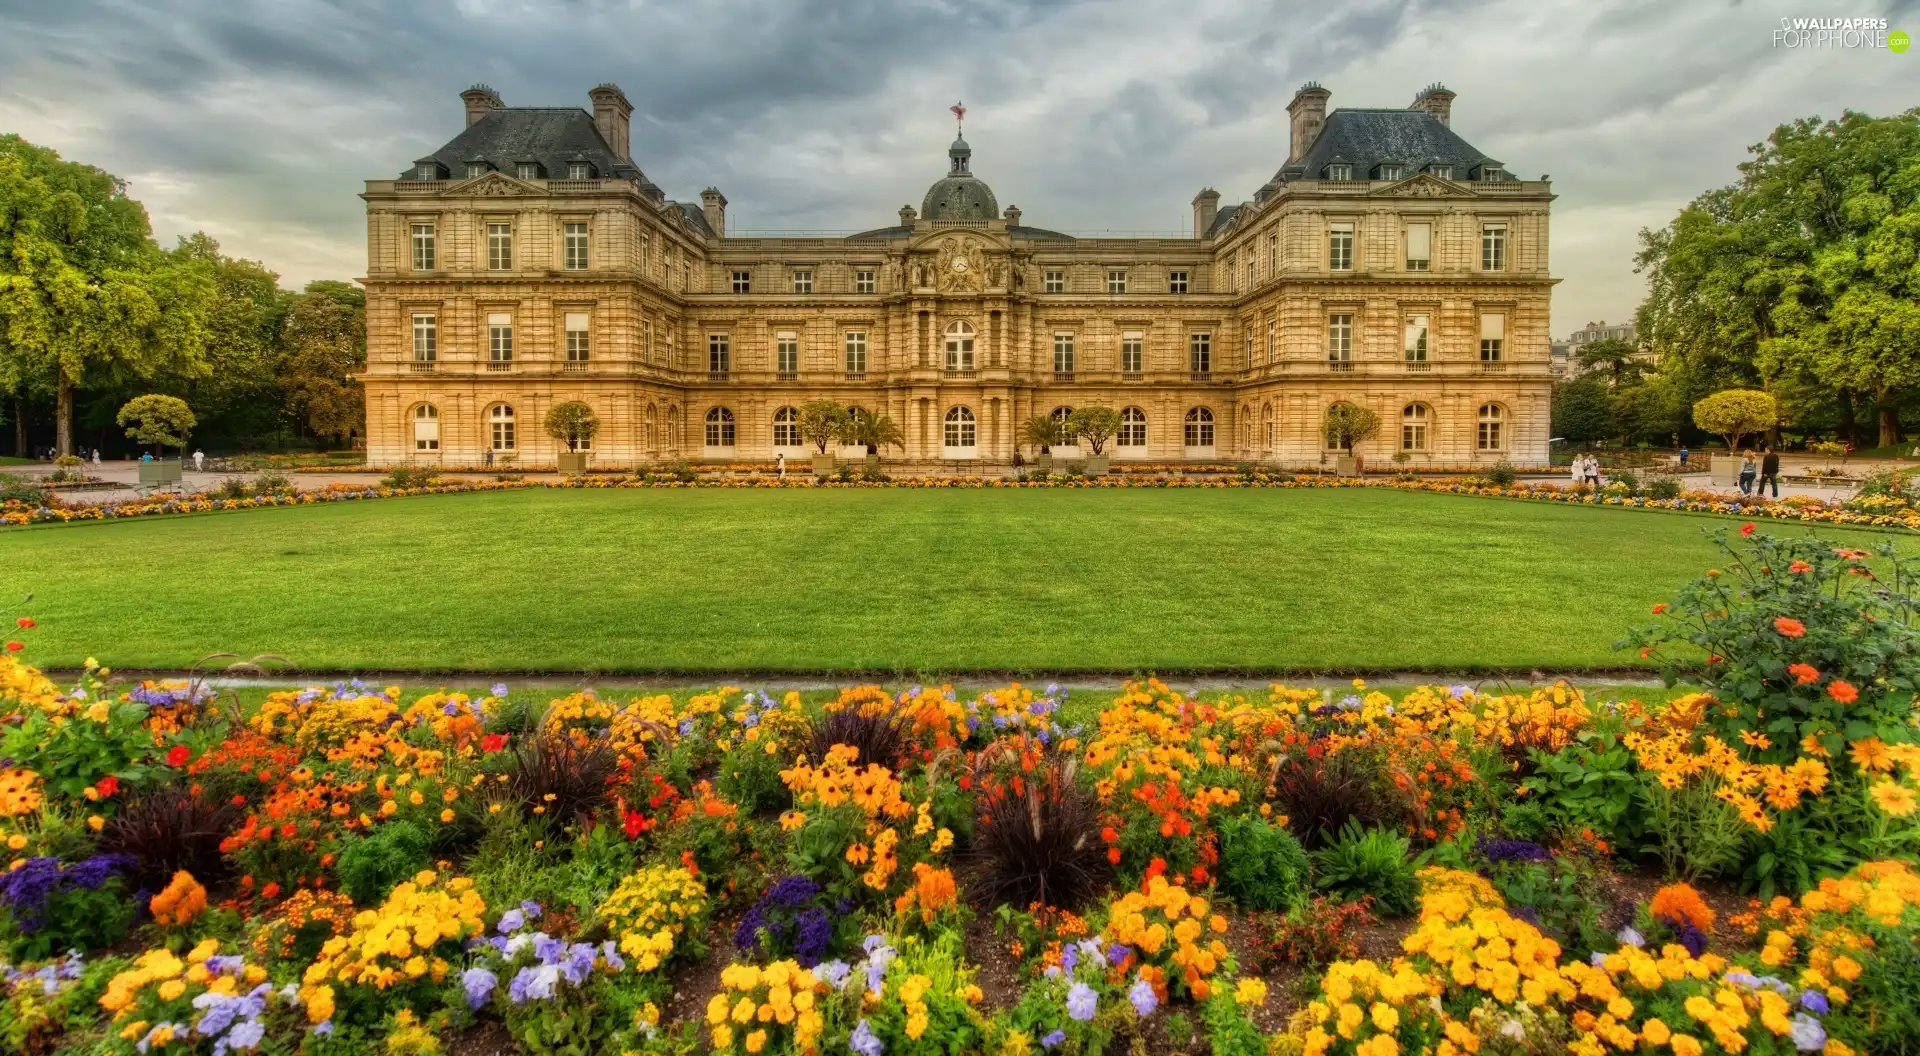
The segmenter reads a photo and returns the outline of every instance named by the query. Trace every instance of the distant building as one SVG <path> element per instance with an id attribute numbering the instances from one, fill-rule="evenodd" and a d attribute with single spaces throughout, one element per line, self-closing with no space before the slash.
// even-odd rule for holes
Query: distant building
<path id="1" fill-rule="evenodd" d="M 1550 360 L 1556 374 L 1577 376 L 1585 372 L 1579 364 L 1580 351 L 1587 345 L 1606 340 L 1617 340 L 1638 346 L 1636 327 L 1633 323 L 1610 324 L 1603 320 L 1589 323 L 1583 328 L 1575 331 L 1564 341 L 1553 341 L 1550 347 Z M 1652 355 L 1642 348 L 1641 355 L 1635 357 L 1651 365 Z"/>

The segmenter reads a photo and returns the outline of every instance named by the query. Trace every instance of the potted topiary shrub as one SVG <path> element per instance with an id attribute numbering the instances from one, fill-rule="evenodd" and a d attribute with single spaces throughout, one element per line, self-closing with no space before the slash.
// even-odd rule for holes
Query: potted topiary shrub
<path id="1" fill-rule="evenodd" d="M 880 464 L 879 449 L 884 446 L 892 446 L 904 450 L 905 435 L 897 423 L 884 414 L 860 410 L 849 418 L 849 429 L 845 435 L 848 441 L 864 447 L 867 474 L 870 478 L 878 476 Z"/>
<path id="2" fill-rule="evenodd" d="M 1051 446 L 1068 443 L 1066 431 L 1060 422 L 1048 416 L 1036 416 L 1027 420 L 1022 427 L 1022 440 L 1038 448 L 1036 462 L 1039 472 L 1046 473 L 1052 470 Z"/>
<path id="3" fill-rule="evenodd" d="M 1117 433 L 1120 422 L 1119 414 L 1111 408 L 1102 406 L 1087 406 L 1072 411 L 1068 417 L 1067 430 L 1083 442 L 1089 452 L 1083 469 L 1088 476 L 1103 476 L 1109 471 L 1109 455 L 1104 452 L 1104 445 Z"/>
<path id="4" fill-rule="evenodd" d="M 847 408 L 831 400 L 819 400 L 806 403 L 800 409 L 798 417 L 798 432 L 803 440 L 814 445 L 817 449 L 812 458 L 815 476 L 828 476 L 835 470 L 836 458 L 830 448 L 845 435 L 850 420 Z"/>
<path id="5" fill-rule="evenodd" d="M 585 473 L 590 452 L 591 442 L 600 425 L 599 419 L 588 405 L 574 400 L 554 405 L 547 413 L 545 424 L 548 434 L 565 446 L 557 456 L 558 468 L 562 473 Z"/>
<path id="6" fill-rule="evenodd" d="M 1341 452 L 1336 458 L 1336 473 L 1341 476 L 1357 476 L 1361 471 L 1361 462 L 1354 449 L 1360 443 L 1374 435 L 1379 430 L 1380 422 L 1378 414 L 1370 409 L 1342 400 L 1333 404 L 1327 409 L 1322 428 L 1323 436 L 1329 447 L 1337 448 Z"/>
<path id="7" fill-rule="evenodd" d="M 117 423 L 126 427 L 129 438 L 153 446 L 152 459 L 140 462 L 139 481 L 143 484 L 178 483 L 182 478 L 182 459 L 161 457 L 163 445 L 183 449 L 189 432 L 197 422 L 187 403 L 176 397 L 149 393 L 130 400 L 118 412 Z"/>
<path id="8" fill-rule="evenodd" d="M 1739 464 L 1738 445 L 1742 436 L 1767 430 L 1778 423 L 1778 408 L 1774 397 L 1765 392 L 1747 389 L 1730 389 L 1714 393 L 1696 402 L 1692 410 L 1694 423 L 1700 428 L 1727 439 L 1728 455 L 1725 459 L 1713 457 L 1710 467 L 1710 479 L 1715 486 L 1732 486 L 1737 483 Z"/>

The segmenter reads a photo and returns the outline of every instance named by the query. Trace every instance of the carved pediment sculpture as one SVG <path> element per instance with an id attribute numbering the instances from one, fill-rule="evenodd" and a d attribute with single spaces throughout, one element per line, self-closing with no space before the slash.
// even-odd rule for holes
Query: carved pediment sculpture
<path id="1" fill-rule="evenodd" d="M 1420 173 L 1373 192 L 1372 197 L 1419 197 L 1424 198 L 1473 197 L 1471 193 L 1455 185 L 1426 173 Z"/>
<path id="2" fill-rule="evenodd" d="M 937 253 L 934 266 L 938 288 L 952 292 L 977 292 L 981 290 L 986 279 L 986 264 L 984 246 L 976 240 L 953 236 L 942 241 Z"/>

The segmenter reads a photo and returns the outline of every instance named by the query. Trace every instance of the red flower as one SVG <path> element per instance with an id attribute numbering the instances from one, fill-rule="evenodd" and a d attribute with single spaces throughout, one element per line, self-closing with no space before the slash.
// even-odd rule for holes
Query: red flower
<path id="1" fill-rule="evenodd" d="M 484 753 L 493 753 L 504 749 L 508 742 L 508 734 L 487 734 L 481 738 L 481 748 Z"/>
<path id="2" fill-rule="evenodd" d="M 691 875 L 698 876 L 699 872 L 696 860 L 691 850 L 683 850 L 680 856 L 681 862 Z"/>
<path id="3" fill-rule="evenodd" d="M 635 840 L 650 827 L 645 816 L 635 811 L 626 811 L 623 823 L 625 834 L 629 840 Z"/>
<path id="4" fill-rule="evenodd" d="M 1777 617 L 1774 622 L 1774 626 L 1777 632 L 1785 637 L 1794 638 L 1804 637 L 1805 633 L 1804 624 L 1797 620 L 1789 617 Z"/>
<path id="5" fill-rule="evenodd" d="M 1665 603 L 1659 603 L 1653 606 L 1652 611 L 1652 615 L 1659 615 L 1664 614 L 1667 610 L 1669 606 Z"/>
<path id="6" fill-rule="evenodd" d="M 36 627 L 36 623 L 31 617 L 21 617 L 16 620 L 17 626 L 22 629 L 32 629 Z"/>
<path id="7" fill-rule="evenodd" d="M 1795 574 L 1803 574 L 1812 571 L 1812 566 L 1805 561 L 1795 560 L 1790 565 L 1789 572 Z"/>
<path id="8" fill-rule="evenodd" d="M 17 640 L 8 640 L 5 645 L 6 652 L 16 653 L 24 649 L 24 642 Z"/>
<path id="9" fill-rule="evenodd" d="M 165 757 L 168 765 L 174 767 L 179 767 L 187 763 L 191 756 L 191 750 L 185 744 L 178 744 L 169 749 Z"/>
<path id="10" fill-rule="evenodd" d="M 280 892 L 280 885 L 276 882 L 269 882 L 262 888 L 260 893 L 263 899 L 270 900 L 275 899 Z"/>
<path id="11" fill-rule="evenodd" d="M 1836 679 L 1827 686 L 1827 694 L 1839 703 L 1848 704 L 1852 703 L 1858 699 L 1858 689 L 1847 681 Z"/>
<path id="12" fill-rule="evenodd" d="M 96 783 L 94 787 L 102 798 L 109 798 L 117 792 L 119 785 L 118 777 L 110 774 Z"/>
<path id="13" fill-rule="evenodd" d="M 1122 855 L 1120 849 L 1116 846 L 1108 847 L 1107 856 L 1110 863 L 1116 865 L 1120 863 Z"/>
<path id="14" fill-rule="evenodd" d="M 1755 532 L 1755 524 L 1752 522 L 1747 522 L 1740 527 L 1740 534 L 1744 537 L 1749 537 Z"/>
<path id="15" fill-rule="evenodd" d="M 1802 662 L 1788 666 L 1788 672 L 1794 676 L 1797 684 L 1804 685 L 1817 681 L 1819 677 L 1819 671 L 1812 666 Z"/>

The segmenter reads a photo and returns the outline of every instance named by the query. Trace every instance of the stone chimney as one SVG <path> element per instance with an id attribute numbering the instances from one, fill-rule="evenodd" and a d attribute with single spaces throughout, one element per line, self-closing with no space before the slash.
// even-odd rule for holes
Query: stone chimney
<path id="1" fill-rule="evenodd" d="M 1016 205 L 1010 205 L 1005 208 L 1003 215 L 1006 223 L 1010 227 L 1020 225 L 1021 211 Z"/>
<path id="2" fill-rule="evenodd" d="M 469 127 L 484 118 L 493 110 L 504 107 L 499 94 L 484 84 L 476 84 L 461 94 L 466 114 L 466 123 Z"/>
<path id="3" fill-rule="evenodd" d="M 1443 125 L 1449 125 L 1451 104 L 1457 94 L 1436 82 L 1419 93 L 1409 109 L 1424 110 L 1430 114 Z"/>
<path id="4" fill-rule="evenodd" d="M 912 227 L 915 222 L 916 212 L 914 208 L 910 205 L 903 205 L 899 211 L 900 225 L 907 227 Z"/>
<path id="5" fill-rule="evenodd" d="M 727 200 L 719 190 L 710 186 L 701 192 L 702 213 L 717 237 L 725 237 L 725 212 Z"/>
<path id="6" fill-rule="evenodd" d="M 1205 238 L 1213 225 L 1218 213 L 1218 206 L 1221 196 L 1217 191 L 1209 187 L 1202 190 L 1192 201 L 1193 211 L 1194 237 L 1198 239 Z"/>
<path id="7" fill-rule="evenodd" d="M 616 157 L 630 160 L 629 126 L 632 106 L 619 87 L 611 83 L 602 83 L 589 92 L 596 126 Z"/>
<path id="8" fill-rule="evenodd" d="M 1325 122 L 1330 91 L 1319 86 L 1317 82 L 1308 82 L 1299 89 L 1288 106 L 1290 121 L 1290 144 L 1289 163 L 1303 159 L 1319 136 Z"/>

